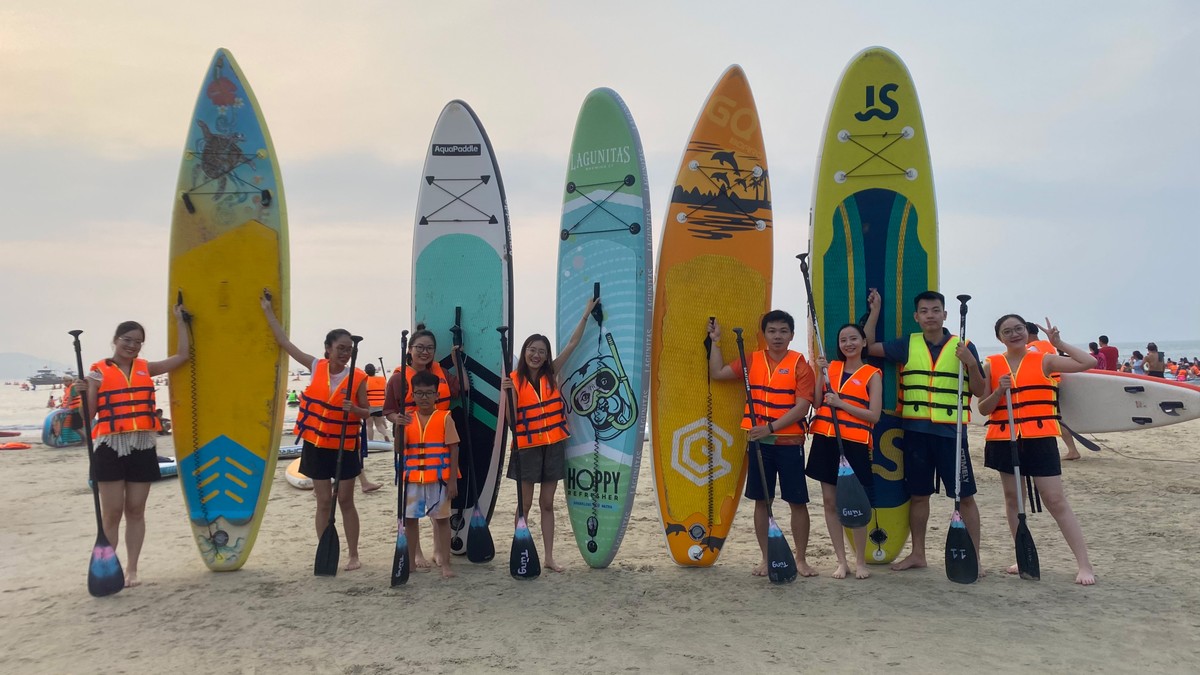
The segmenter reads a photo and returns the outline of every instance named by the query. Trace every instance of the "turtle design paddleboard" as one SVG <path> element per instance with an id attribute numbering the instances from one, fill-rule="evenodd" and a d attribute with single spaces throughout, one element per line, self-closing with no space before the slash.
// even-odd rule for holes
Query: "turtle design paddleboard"
<path id="1" fill-rule="evenodd" d="M 756 336 L 761 316 L 770 308 L 772 272 L 772 218 L 769 174 L 758 115 L 745 72 L 736 64 L 725 71 L 704 104 L 685 149 L 662 228 L 652 328 L 651 391 L 651 433 L 658 504 L 669 553 L 676 563 L 687 566 L 711 566 L 717 559 L 730 530 L 746 479 L 747 442 L 740 425 L 745 401 L 742 381 L 709 382 L 705 340 L 709 316 L 718 318 L 723 328 L 721 343 L 710 346 L 721 351 L 724 362 L 733 361 L 737 354 L 732 327 L 741 327 Z M 752 339 L 748 349 L 756 349 L 761 339 Z"/>
<path id="2" fill-rule="evenodd" d="M 913 317 L 912 300 L 921 291 L 938 289 L 938 231 L 928 143 L 916 91 L 906 66 L 892 51 L 874 46 L 854 55 L 840 78 L 829 109 L 818 162 L 812 213 L 810 252 L 814 300 L 826 348 L 837 344 L 837 332 L 843 324 L 858 321 L 867 310 L 868 289 L 878 288 L 883 300 L 875 341 L 895 339 L 920 330 Z M 883 415 L 874 428 L 874 511 L 868 530 L 868 559 L 875 564 L 889 563 L 901 552 L 909 533 L 908 515 L 909 497 L 904 485 L 903 436 L 898 415 L 898 370 L 894 364 L 878 362 L 883 371 Z"/>
<path id="3" fill-rule="evenodd" d="M 435 125 L 420 182 L 413 245 L 413 325 L 422 323 L 435 334 L 443 367 L 451 367 L 452 326 L 461 326 L 464 360 L 469 379 L 470 394 L 465 411 L 455 402 L 452 414 L 460 436 L 458 497 L 451 504 L 451 551 L 456 554 L 466 553 L 469 521 L 477 499 L 484 517 L 490 519 L 496 500 L 504 454 L 504 432 L 498 433 L 501 356 L 496 327 L 512 324 L 512 269 L 509 222 L 503 184 L 490 141 L 474 111 L 464 101 L 453 100 L 444 107 Z"/>
<path id="4" fill-rule="evenodd" d="M 631 115 L 618 93 L 602 87 L 588 94 L 579 113 L 569 157 L 559 241 L 557 292 L 557 333 L 559 351 L 573 332 L 588 299 L 598 293 L 602 300 L 600 313 L 588 322 L 580 342 L 560 373 L 570 435 L 566 448 L 565 494 L 568 512 L 582 557 L 591 567 L 604 568 L 615 558 L 626 528 L 634 498 L 644 436 L 650 346 L 646 331 L 652 299 L 652 270 L 647 267 L 651 243 L 648 185 L 641 141 Z"/>
<path id="5" fill-rule="evenodd" d="M 273 295 L 281 325 L 288 326 L 288 245 L 285 203 L 279 165 L 261 110 L 240 69 L 229 52 L 220 48 L 208 68 L 190 121 L 174 200 L 169 259 L 168 307 L 175 305 L 180 294 L 191 314 L 191 360 L 170 375 L 170 400 L 180 481 L 190 524 L 203 561 L 213 571 L 240 569 L 250 554 L 267 505 L 281 435 L 287 358 L 263 318 L 259 300 L 265 288 Z M 176 345 L 176 320 L 169 321 L 168 345 Z"/>

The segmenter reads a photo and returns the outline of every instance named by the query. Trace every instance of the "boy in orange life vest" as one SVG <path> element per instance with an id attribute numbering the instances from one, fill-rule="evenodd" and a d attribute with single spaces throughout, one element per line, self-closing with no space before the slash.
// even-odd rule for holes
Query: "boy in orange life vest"
<path id="1" fill-rule="evenodd" d="M 810 523 L 807 507 L 809 499 L 804 469 L 805 418 L 810 408 L 815 386 L 814 372 L 802 355 L 788 348 L 794 335 L 794 318 L 786 312 L 774 309 L 762 317 L 760 326 L 769 348 L 749 354 L 748 372 L 758 426 L 750 427 L 748 412 L 743 418 L 742 426 L 750 440 L 758 440 L 767 481 L 768 494 L 763 494 L 762 480 L 756 478 L 758 457 L 750 456 L 750 477 L 746 482 L 745 496 L 755 501 L 754 524 L 762 558 L 751 574 L 757 576 L 767 576 L 767 555 L 768 499 L 774 499 L 775 483 L 778 474 L 781 498 L 790 506 L 792 531 L 796 546 L 797 572 L 803 576 L 816 576 L 817 572 L 806 562 Z M 720 349 L 711 349 L 708 372 L 713 380 L 729 380 L 742 378 L 741 359 L 722 366 Z M 720 342 L 721 330 L 715 320 L 709 323 L 708 334 L 714 345 Z"/>
<path id="2" fill-rule="evenodd" d="M 1039 338 L 1040 330 L 1038 326 L 1032 322 L 1025 322 L 1027 337 L 1026 347 L 1028 351 L 1052 355 L 1057 355 L 1059 351 L 1047 340 Z M 1061 437 L 1068 450 L 1067 455 L 1062 459 L 1073 461 L 1082 458 L 1069 431 L 1063 426 Z M 1056 382 L 1060 379 L 1056 372 L 1052 377 Z"/>
<path id="3" fill-rule="evenodd" d="M 907 557 L 891 565 L 893 571 L 927 567 L 925 547 L 930 498 L 939 476 L 947 497 L 954 498 L 957 449 L 955 443 L 958 404 L 957 389 L 959 362 L 964 367 L 963 417 L 964 425 L 970 420 L 970 396 L 982 396 L 987 390 L 981 364 L 975 345 L 963 342 L 943 327 L 947 316 L 944 296 L 934 291 L 924 291 L 914 298 L 914 318 L 922 331 L 883 342 L 873 342 L 881 301 L 879 293 L 872 288 L 867 299 L 870 311 L 865 327 L 870 356 L 883 357 L 902 366 L 900 388 L 905 484 L 910 497 L 910 525 L 912 549 Z M 980 545 L 980 521 L 978 507 L 973 497 L 976 492 L 974 477 L 964 434 L 962 452 L 963 470 L 960 512 L 978 553 Z"/>
<path id="4" fill-rule="evenodd" d="M 1005 397 L 1011 395 L 1021 473 L 1032 477 L 1046 507 L 1054 518 L 1077 561 L 1078 569 L 1076 583 L 1087 586 L 1095 583 L 1095 574 L 1088 557 L 1087 547 L 1078 521 L 1066 498 L 1061 479 L 1061 467 L 1055 439 L 1060 433 L 1058 418 L 1058 386 L 1051 374 L 1080 372 L 1096 366 L 1096 359 L 1080 349 L 1067 344 L 1061 338 L 1058 330 L 1047 318 L 1045 330 L 1056 352 L 1061 351 L 1065 356 L 1025 350 L 1025 322 L 1019 315 L 1006 314 L 995 323 L 995 334 L 1006 346 L 1005 353 L 988 356 L 985 369 L 990 392 L 979 400 L 979 413 L 989 415 L 985 449 L 985 466 L 1001 473 L 1008 524 L 1015 537 L 1017 522 L 1017 507 L 1008 412 Z M 1015 575 L 1019 568 L 1014 564 L 1007 571 Z"/>
<path id="5" fill-rule="evenodd" d="M 416 415 L 404 427 L 405 528 L 411 557 L 415 555 L 414 546 L 419 537 L 419 522 L 422 517 L 429 516 L 434 522 L 434 563 L 440 566 L 443 579 L 455 576 L 450 564 L 450 533 L 449 520 L 452 500 L 457 496 L 458 478 L 458 453 L 459 439 L 454 422 L 448 411 L 436 409 L 440 378 L 428 371 L 418 371 L 413 376 L 411 394 L 417 409 Z"/>

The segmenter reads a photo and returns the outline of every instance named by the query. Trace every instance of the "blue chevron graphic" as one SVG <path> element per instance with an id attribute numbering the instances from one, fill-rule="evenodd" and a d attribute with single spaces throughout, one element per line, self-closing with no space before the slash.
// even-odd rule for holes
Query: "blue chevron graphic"
<path id="1" fill-rule="evenodd" d="M 226 436 L 222 434 L 198 449 L 179 466 L 179 473 L 185 484 L 185 494 L 190 518 L 197 524 L 206 525 L 221 517 L 237 525 L 250 521 L 255 513 L 265 472 L 266 461 Z"/>

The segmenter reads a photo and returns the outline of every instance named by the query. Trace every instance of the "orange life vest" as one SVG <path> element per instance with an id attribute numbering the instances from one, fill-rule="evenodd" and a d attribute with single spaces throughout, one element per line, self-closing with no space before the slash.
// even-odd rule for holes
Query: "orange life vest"
<path id="1" fill-rule="evenodd" d="M 59 407 L 63 409 L 76 409 L 80 407 L 81 400 L 80 395 L 76 391 L 75 384 L 65 385 L 63 395 Z"/>
<path id="2" fill-rule="evenodd" d="M 796 391 L 799 369 L 809 367 L 800 353 L 791 350 L 771 369 L 766 350 L 752 352 L 749 358 L 748 371 L 751 395 L 758 424 L 765 425 L 776 421 L 796 405 Z M 805 436 L 805 426 L 802 419 L 785 426 L 774 428 L 774 435 Z M 747 402 L 740 428 L 747 430 L 751 429 L 750 406 Z"/>
<path id="3" fill-rule="evenodd" d="M 413 422 L 405 427 L 405 480 L 411 483 L 430 483 L 439 482 L 446 483 L 450 477 L 450 449 L 446 442 L 445 433 L 446 419 L 449 413 L 443 410 L 434 410 L 423 427 L 418 413 L 413 413 Z"/>
<path id="4" fill-rule="evenodd" d="M 448 382 L 448 375 L 439 363 L 435 361 L 430 363 L 430 372 L 437 376 L 439 380 L 437 397 L 435 403 L 435 408 L 439 410 L 450 410 L 451 392 Z M 405 397 L 406 403 L 410 408 L 415 406 L 411 391 L 412 387 L 412 378 L 416 371 L 411 366 L 406 369 L 406 393 Z M 400 367 L 394 369 L 393 374 L 400 373 Z"/>
<path id="5" fill-rule="evenodd" d="M 865 364 L 857 370 L 842 384 L 845 362 L 835 360 L 828 364 L 829 383 L 836 391 L 841 399 L 857 407 L 864 409 L 869 409 L 869 398 L 868 383 L 872 376 L 882 373 L 879 368 Z M 848 441 L 870 445 L 872 440 L 872 425 L 840 409 L 836 412 L 842 438 Z M 833 415 L 834 411 L 827 405 L 823 404 L 817 411 L 810 426 L 811 433 L 834 437 Z"/>
<path id="6" fill-rule="evenodd" d="M 1037 340 L 1027 345 L 1027 350 L 1048 355 L 1057 355 L 1058 351 L 1048 340 Z M 1051 373 L 1051 377 L 1057 384 L 1061 379 L 1061 374 L 1057 373 Z"/>
<path id="7" fill-rule="evenodd" d="M 357 452 L 359 431 L 361 424 L 360 419 L 342 410 L 342 405 L 346 398 L 351 375 L 347 373 L 340 386 L 331 391 L 328 359 L 320 359 L 313 372 L 312 380 L 300 397 L 300 407 L 293 433 L 297 434 L 300 438 L 320 448 L 335 449 L 341 446 L 343 435 L 345 439 L 344 450 Z M 353 373 L 355 390 L 366 376 L 364 372 L 356 368 Z"/>
<path id="8" fill-rule="evenodd" d="M 385 377 L 381 376 L 369 376 L 366 378 L 367 386 L 368 408 L 382 408 L 385 402 L 387 381 Z"/>
<path id="9" fill-rule="evenodd" d="M 514 370 L 509 376 L 513 383 L 517 395 L 516 444 L 518 449 L 549 445 L 569 437 L 564 410 L 564 403 L 560 393 L 550 378 L 543 377 L 540 384 L 540 393 L 528 382 L 518 377 Z"/>
<path id="10" fill-rule="evenodd" d="M 103 378 L 98 391 L 96 410 L 97 421 L 92 430 L 93 439 L 114 434 L 138 431 L 158 431 L 160 427 L 156 412 L 155 387 L 149 373 L 148 362 L 143 359 L 134 359 L 129 376 L 110 358 L 92 364 L 91 370 L 100 372 Z"/>
<path id="11" fill-rule="evenodd" d="M 1014 375 L 1011 390 L 1013 415 L 1018 437 L 1031 438 L 1058 437 L 1061 433 L 1056 381 L 1043 374 L 1043 364 L 1046 354 L 1038 352 L 1026 352 Z M 986 440 L 1010 440 L 1007 407 L 1002 401 L 991 414 L 987 423 Z M 990 382 L 993 390 L 999 387 L 1000 378 L 1011 372 L 1005 354 L 995 354 L 987 357 L 990 365 Z"/>

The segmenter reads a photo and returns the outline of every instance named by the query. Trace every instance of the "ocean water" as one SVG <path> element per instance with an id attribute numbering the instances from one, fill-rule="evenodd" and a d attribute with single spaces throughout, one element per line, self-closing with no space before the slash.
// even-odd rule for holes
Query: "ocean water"
<path id="1" fill-rule="evenodd" d="M 1177 360 L 1184 356 L 1190 360 L 1200 358 L 1200 338 L 1191 340 L 1183 340 L 1167 341 L 1153 340 L 1157 345 L 1166 358 Z M 1134 349 L 1146 353 L 1146 346 L 1150 340 L 1124 341 L 1110 343 L 1119 350 L 1119 358 L 1122 363 L 1130 358 Z M 1003 352 L 1003 346 L 993 340 L 985 342 L 981 341 L 975 344 L 981 356 Z M 1086 350 L 1088 345 L 1076 343 L 1076 346 Z"/>

